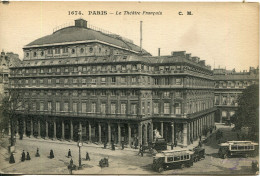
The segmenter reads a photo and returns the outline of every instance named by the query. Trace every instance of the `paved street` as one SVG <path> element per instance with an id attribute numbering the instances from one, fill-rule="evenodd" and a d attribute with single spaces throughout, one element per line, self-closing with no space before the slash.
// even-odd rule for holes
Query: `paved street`
<path id="1" fill-rule="evenodd" d="M 69 174 L 67 167 L 71 158 L 66 157 L 68 150 L 71 149 L 74 162 L 74 164 L 78 165 L 78 148 L 76 143 L 71 143 L 66 141 L 62 142 L 42 139 L 38 140 L 34 139 L 17 140 L 17 147 L 15 155 L 16 164 L 9 164 L 9 156 L 6 149 L 2 147 L 0 148 L 1 155 L 0 162 L 1 164 L 0 169 L 1 173 L 40 174 Z M 83 169 L 81 170 L 73 171 L 73 174 L 158 174 L 151 169 L 152 156 L 146 152 L 143 157 L 137 155 L 138 150 L 130 149 L 121 150 L 121 148 L 114 151 L 107 149 L 103 149 L 101 145 L 91 144 L 83 144 L 85 145 L 81 148 Z M 208 138 L 208 142 L 205 146 L 206 152 L 206 158 L 203 160 L 196 163 L 190 168 L 167 170 L 161 173 L 164 174 L 252 174 L 251 165 L 252 160 L 256 160 L 258 157 L 250 158 L 236 158 L 220 159 L 217 155 L 218 147 L 215 138 L 214 134 Z M 224 135 L 221 141 L 230 140 L 236 140 L 236 133 L 231 131 L 231 128 L 223 125 L 217 125 L 222 130 Z M 28 151 L 32 157 L 30 161 L 21 162 L 20 159 L 22 150 Z M 109 157 L 109 166 L 101 169 L 98 165 L 99 161 L 104 157 Z M 49 156 L 50 149 L 54 149 L 55 159 L 50 159 L 46 156 Z M 37 158 L 34 156 L 36 152 L 37 147 L 39 148 L 41 157 Z M 86 161 L 85 158 L 86 152 L 89 152 L 91 161 Z M 1 146 L 5 145 L 7 141 L 1 140 Z"/>

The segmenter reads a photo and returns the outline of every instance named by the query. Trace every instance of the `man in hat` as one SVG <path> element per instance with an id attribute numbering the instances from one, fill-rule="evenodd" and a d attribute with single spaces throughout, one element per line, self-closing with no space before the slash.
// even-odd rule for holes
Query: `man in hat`
<path id="1" fill-rule="evenodd" d="M 36 151 L 35 157 L 40 157 L 39 150 L 39 148 L 37 148 L 37 153 Z"/>
<path id="2" fill-rule="evenodd" d="M 105 142 L 104 144 L 104 148 L 105 150 L 107 146 L 107 142 Z"/>
<path id="3" fill-rule="evenodd" d="M 50 159 L 54 158 L 54 153 L 52 149 L 50 151 Z"/>
<path id="4" fill-rule="evenodd" d="M 9 160 L 10 165 L 11 164 L 15 163 L 15 160 L 13 154 L 12 152 Z"/>
<path id="5" fill-rule="evenodd" d="M 68 157 L 72 157 L 70 148 L 68 152 Z"/>
<path id="6" fill-rule="evenodd" d="M 86 160 L 90 161 L 90 158 L 88 152 L 86 152 Z"/>
<path id="7" fill-rule="evenodd" d="M 173 150 L 174 146 L 173 142 L 172 144 L 171 142 L 171 150 Z"/>
<path id="8" fill-rule="evenodd" d="M 31 160 L 29 152 L 27 152 L 26 160 Z"/>
<path id="9" fill-rule="evenodd" d="M 25 160 L 25 153 L 23 149 L 21 160 L 23 163 Z"/>
<path id="10" fill-rule="evenodd" d="M 113 141 L 112 144 L 112 150 L 115 150 L 115 145 Z"/>
<path id="11" fill-rule="evenodd" d="M 124 142 L 122 142 L 121 146 L 122 144 L 122 150 L 124 150 Z"/>

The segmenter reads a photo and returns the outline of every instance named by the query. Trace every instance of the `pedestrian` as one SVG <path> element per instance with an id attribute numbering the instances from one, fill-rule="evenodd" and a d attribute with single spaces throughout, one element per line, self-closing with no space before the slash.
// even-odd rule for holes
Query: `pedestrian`
<path id="1" fill-rule="evenodd" d="M 54 157 L 54 153 L 52 149 L 50 151 L 50 159 L 53 159 Z"/>
<path id="2" fill-rule="evenodd" d="M 35 157 L 40 157 L 39 150 L 39 148 L 37 148 L 37 153 L 36 151 Z"/>
<path id="3" fill-rule="evenodd" d="M 72 167 L 73 165 L 73 161 L 71 157 L 70 164 Z"/>
<path id="4" fill-rule="evenodd" d="M 25 160 L 25 153 L 23 149 L 21 160 L 23 163 Z"/>
<path id="5" fill-rule="evenodd" d="M 9 160 L 10 165 L 11 164 L 15 163 L 15 160 L 13 154 L 12 152 Z"/>
<path id="6" fill-rule="evenodd" d="M 199 139 L 201 141 L 202 136 L 200 134 Z"/>
<path id="7" fill-rule="evenodd" d="M 124 142 L 122 142 L 122 150 L 124 150 Z"/>
<path id="8" fill-rule="evenodd" d="M 87 151 L 86 153 L 86 160 L 90 161 L 90 157 Z"/>
<path id="9" fill-rule="evenodd" d="M 199 147 L 202 147 L 202 143 L 203 142 L 199 141 Z"/>
<path id="10" fill-rule="evenodd" d="M 27 152 L 26 160 L 31 160 L 29 152 Z"/>
<path id="11" fill-rule="evenodd" d="M 107 146 L 107 142 L 105 142 L 104 144 L 104 148 L 105 150 Z"/>
<path id="12" fill-rule="evenodd" d="M 143 146 L 141 149 L 141 157 L 143 157 L 143 151 L 144 153 L 143 148 Z"/>
<path id="13" fill-rule="evenodd" d="M 135 149 L 137 149 L 138 143 L 136 139 L 134 143 Z"/>
<path id="14" fill-rule="evenodd" d="M 172 151 L 174 147 L 174 143 L 171 143 L 171 149 Z"/>
<path id="15" fill-rule="evenodd" d="M 72 157 L 71 152 L 71 150 L 69 148 L 68 154 L 68 158 L 71 157 Z"/>
<path id="16" fill-rule="evenodd" d="M 174 143 L 174 147 L 177 147 L 177 140 L 175 138 Z"/>
<path id="17" fill-rule="evenodd" d="M 113 141 L 112 144 L 112 150 L 115 150 L 115 145 Z"/>
<path id="18" fill-rule="evenodd" d="M 192 136 L 190 140 L 191 144 L 193 144 L 193 140 Z"/>

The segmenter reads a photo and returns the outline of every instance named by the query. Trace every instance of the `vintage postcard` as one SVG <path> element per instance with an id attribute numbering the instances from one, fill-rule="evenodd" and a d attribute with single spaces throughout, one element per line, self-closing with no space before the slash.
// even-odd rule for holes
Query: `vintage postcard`
<path id="1" fill-rule="evenodd" d="M 259 3 L 210 3 L 144 2 L 23 2 L 5 1 L 0 4 L 0 133 L 0 174 L 7 174 L 120 174 L 172 175 L 198 175 L 202 174 L 253 175 L 258 174 L 259 163 Z"/>

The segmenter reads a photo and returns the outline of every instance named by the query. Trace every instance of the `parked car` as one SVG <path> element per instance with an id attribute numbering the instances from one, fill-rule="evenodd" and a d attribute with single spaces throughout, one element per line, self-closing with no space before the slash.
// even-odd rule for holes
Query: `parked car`
<path id="1" fill-rule="evenodd" d="M 258 143 L 256 143 L 249 141 L 228 141 L 224 143 L 219 144 L 221 145 L 220 146 L 218 153 L 219 157 L 223 158 L 224 159 L 233 156 L 242 156 L 246 157 L 250 156 L 254 156 L 258 153 L 258 149 L 259 147 Z"/>
<path id="2" fill-rule="evenodd" d="M 193 158 L 193 162 L 196 162 L 202 160 L 200 159 L 205 159 L 205 149 L 201 147 L 196 147 L 192 150 L 194 151 Z"/>

